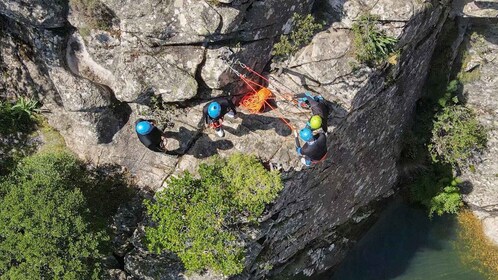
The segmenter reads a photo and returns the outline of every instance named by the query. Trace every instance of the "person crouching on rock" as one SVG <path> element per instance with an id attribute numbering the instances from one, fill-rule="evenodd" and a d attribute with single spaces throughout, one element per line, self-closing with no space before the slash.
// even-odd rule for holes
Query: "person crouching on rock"
<path id="1" fill-rule="evenodd" d="M 299 156 L 301 156 L 301 162 L 306 166 L 310 166 L 314 164 L 318 163 L 325 159 L 327 154 L 327 142 L 326 137 L 324 133 L 318 133 L 314 136 L 311 129 L 307 127 L 304 128 L 299 131 L 299 137 L 297 131 L 294 130 L 295 139 L 296 143 L 296 150 Z M 299 138 L 306 142 L 301 149 Z"/>
<path id="2" fill-rule="evenodd" d="M 166 139 L 164 136 L 162 131 L 156 127 L 153 120 L 148 120 L 138 119 L 135 123 L 135 128 L 138 137 L 141 143 L 151 150 L 155 152 L 166 152 L 165 145 Z"/>
<path id="3" fill-rule="evenodd" d="M 304 92 L 306 93 L 298 94 L 294 97 L 297 98 L 298 106 L 305 108 L 310 108 L 313 116 L 309 119 L 308 126 L 313 130 L 319 129 L 321 127 L 326 136 L 328 135 L 328 126 L 327 122 L 329 114 L 329 108 L 322 96 L 313 96 L 308 92 Z"/>
<path id="4" fill-rule="evenodd" d="M 204 117 L 206 126 L 208 126 L 214 129 L 219 137 L 224 137 L 225 134 L 222 125 L 223 117 L 226 115 L 232 118 L 236 117 L 236 110 L 234 105 L 230 99 L 224 98 L 220 98 L 215 100 L 214 100 L 209 103 L 204 107 L 203 112 Z"/>

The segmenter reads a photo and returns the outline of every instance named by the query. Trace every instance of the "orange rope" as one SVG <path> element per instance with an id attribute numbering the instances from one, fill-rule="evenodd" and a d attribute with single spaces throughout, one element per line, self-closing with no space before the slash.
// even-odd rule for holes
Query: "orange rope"
<path id="1" fill-rule="evenodd" d="M 270 81 L 266 78 L 260 74 L 256 72 L 256 71 L 245 65 L 244 64 L 244 68 L 250 72 L 256 75 L 264 80 L 269 83 Z"/>
<path id="2" fill-rule="evenodd" d="M 239 75 L 242 81 L 243 81 L 251 88 L 253 92 L 247 93 L 242 99 L 240 103 L 242 107 L 246 108 L 250 112 L 255 114 L 261 112 L 265 105 L 269 106 L 273 111 L 278 112 L 280 118 L 292 131 L 295 128 L 287 121 L 282 113 L 267 102 L 267 100 L 271 98 L 272 92 L 267 88 L 257 83 L 246 78 L 242 75 Z M 261 90 L 257 91 L 251 84 L 259 86 Z"/>

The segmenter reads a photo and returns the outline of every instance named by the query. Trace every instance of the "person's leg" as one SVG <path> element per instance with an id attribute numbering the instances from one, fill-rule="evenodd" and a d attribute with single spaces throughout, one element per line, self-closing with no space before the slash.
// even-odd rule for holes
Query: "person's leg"
<path id="1" fill-rule="evenodd" d="M 224 137 L 225 135 L 224 130 L 220 127 L 219 127 L 215 129 L 216 133 L 219 137 Z"/>
<path id="2" fill-rule="evenodd" d="M 301 163 L 306 166 L 308 167 L 311 166 L 311 161 L 303 157 L 301 159 Z"/>

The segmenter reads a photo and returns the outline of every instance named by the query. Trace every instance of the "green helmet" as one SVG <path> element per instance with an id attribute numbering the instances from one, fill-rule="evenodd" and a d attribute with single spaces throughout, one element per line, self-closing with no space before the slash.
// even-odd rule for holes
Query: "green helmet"
<path id="1" fill-rule="evenodd" d="M 315 130 L 321 127 L 322 125 L 322 118 L 320 116 L 316 115 L 315 115 L 310 118 L 309 123 L 311 129 Z"/>

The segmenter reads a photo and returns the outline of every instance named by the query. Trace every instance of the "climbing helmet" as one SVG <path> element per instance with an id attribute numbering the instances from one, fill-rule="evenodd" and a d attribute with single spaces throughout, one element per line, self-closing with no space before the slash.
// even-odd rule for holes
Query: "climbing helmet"
<path id="1" fill-rule="evenodd" d="M 315 130 L 321 127 L 322 125 L 322 119 L 319 115 L 315 115 L 311 117 L 309 121 L 309 125 L 312 130 Z"/>
<path id="2" fill-rule="evenodd" d="M 137 123 L 135 129 L 136 127 L 136 131 L 138 134 L 145 135 L 151 132 L 153 128 L 152 124 L 150 122 L 146 121 L 141 121 Z"/>
<path id="3" fill-rule="evenodd" d="M 208 107 L 208 115 L 212 118 L 216 118 L 220 116 L 221 112 L 221 107 L 219 103 L 215 101 L 214 101 L 210 103 Z"/>
<path id="4" fill-rule="evenodd" d="M 302 140 L 307 142 L 311 140 L 313 138 L 313 134 L 311 129 L 307 127 L 306 127 L 302 129 L 301 129 L 299 133 L 300 137 Z"/>

